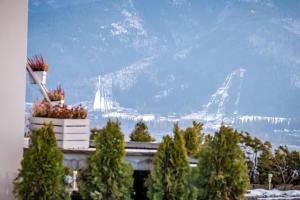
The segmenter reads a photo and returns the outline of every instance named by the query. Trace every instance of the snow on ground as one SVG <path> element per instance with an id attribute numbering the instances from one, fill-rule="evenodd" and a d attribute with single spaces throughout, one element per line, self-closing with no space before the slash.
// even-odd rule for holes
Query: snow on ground
<path id="1" fill-rule="evenodd" d="M 300 190 L 292 190 L 282 191 L 275 189 L 270 190 L 260 189 L 254 189 L 249 191 L 251 192 L 246 194 L 247 197 L 297 197 L 295 196 L 300 197 Z"/>

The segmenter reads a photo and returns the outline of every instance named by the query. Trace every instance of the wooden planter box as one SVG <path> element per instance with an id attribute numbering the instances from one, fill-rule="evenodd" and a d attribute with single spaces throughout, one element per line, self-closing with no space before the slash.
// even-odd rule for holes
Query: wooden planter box
<path id="1" fill-rule="evenodd" d="M 53 126 L 54 126 L 54 130 L 57 141 L 58 147 L 64 149 L 85 149 L 89 148 L 89 138 L 90 134 L 89 121 L 88 119 L 66 119 L 46 118 L 36 117 L 33 117 L 29 118 L 30 125 L 30 129 L 32 130 L 34 129 L 38 129 L 42 127 L 44 123 L 48 123 L 52 122 Z"/>

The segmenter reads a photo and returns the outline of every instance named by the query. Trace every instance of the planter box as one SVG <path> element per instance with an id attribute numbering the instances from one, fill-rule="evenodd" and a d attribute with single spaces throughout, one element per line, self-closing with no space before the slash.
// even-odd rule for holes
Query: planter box
<path id="1" fill-rule="evenodd" d="M 52 123 L 54 128 L 55 135 L 57 140 L 58 147 L 64 149 L 85 149 L 89 148 L 89 138 L 90 134 L 89 121 L 88 119 L 66 119 L 46 118 L 36 117 L 33 117 L 29 118 L 30 125 L 30 129 L 32 130 L 34 129 L 38 129 L 42 127 L 44 123 Z"/>
<path id="2" fill-rule="evenodd" d="M 46 82 L 46 78 L 47 72 L 43 71 L 33 71 L 33 73 L 38 80 L 43 84 L 47 83 Z M 34 84 L 38 84 L 33 80 L 35 79 L 31 78 L 31 83 Z"/>

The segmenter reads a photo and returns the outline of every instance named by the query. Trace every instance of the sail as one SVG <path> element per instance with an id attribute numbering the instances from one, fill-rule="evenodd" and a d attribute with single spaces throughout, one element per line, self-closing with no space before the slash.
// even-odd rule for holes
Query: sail
<path id="1" fill-rule="evenodd" d="M 93 109 L 97 110 L 100 109 L 101 109 L 101 102 L 100 104 L 101 100 L 100 85 L 100 75 L 98 78 L 97 89 L 94 101 L 94 104 Z"/>
<path id="2" fill-rule="evenodd" d="M 98 77 L 97 90 L 95 96 L 93 109 L 95 110 L 99 110 L 103 112 L 108 111 L 106 110 L 111 110 L 113 106 L 113 102 L 109 99 L 104 91 L 103 85 L 101 85 L 101 80 L 100 76 Z"/>
<path id="3" fill-rule="evenodd" d="M 103 96 L 102 96 L 100 100 L 100 110 L 102 111 L 106 111 L 107 110 L 105 104 L 105 100 Z"/>
<path id="4" fill-rule="evenodd" d="M 95 109 L 96 110 L 101 108 L 100 101 L 101 96 L 100 91 L 98 88 L 95 96 L 93 109 Z"/>

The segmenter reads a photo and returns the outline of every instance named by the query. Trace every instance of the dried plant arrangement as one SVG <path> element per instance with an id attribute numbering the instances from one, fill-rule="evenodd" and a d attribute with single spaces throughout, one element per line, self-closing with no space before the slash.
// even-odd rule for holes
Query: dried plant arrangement
<path id="1" fill-rule="evenodd" d="M 33 117 L 44 117 L 48 118 L 67 119 L 86 119 L 87 117 L 87 110 L 81 105 L 70 107 L 69 107 L 66 105 L 61 105 L 51 106 L 47 101 L 44 101 L 34 104 L 33 113 Z"/>
<path id="2" fill-rule="evenodd" d="M 52 90 L 47 93 L 50 100 L 53 101 L 59 101 L 64 100 L 65 94 L 64 90 L 62 88 L 60 84 L 56 89 Z"/>
<path id="3" fill-rule="evenodd" d="M 47 72 L 48 70 L 48 64 L 46 64 L 42 56 L 40 55 L 36 55 L 32 58 L 27 58 L 27 62 L 28 66 L 33 70 L 31 71 L 43 71 Z"/>

